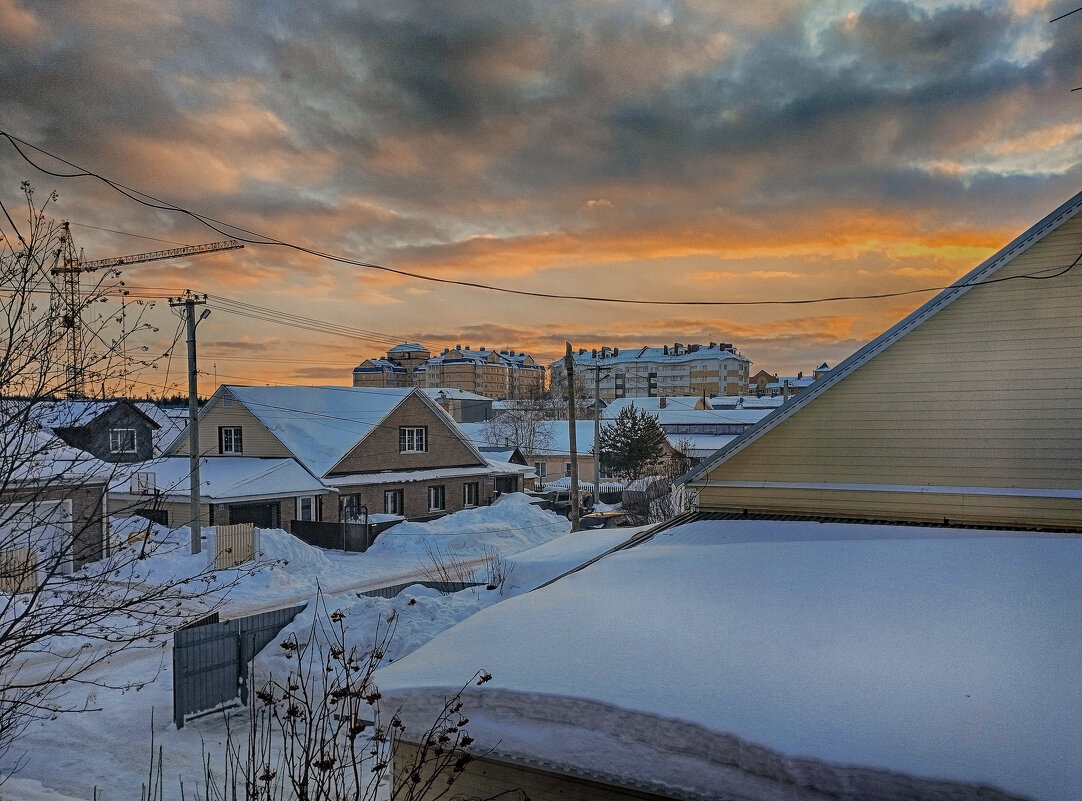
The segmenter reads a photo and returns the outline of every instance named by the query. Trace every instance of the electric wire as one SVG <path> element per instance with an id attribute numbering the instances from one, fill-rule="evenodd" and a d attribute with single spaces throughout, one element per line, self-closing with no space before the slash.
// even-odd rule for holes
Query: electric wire
<path id="1" fill-rule="evenodd" d="M 668 300 L 577 295 L 522 290 L 470 281 L 438 277 L 390 267 L 323 251 L 283 240 L 190 210 L 108 178 L 0 129 L 0 133 L 26 162 L 44 174 L 64 179 L 86 177 L 95 179 L 141 205 L 188 216 L 224 236 L 254 245 L 273 246 L 304 253 L 333 262 L 397 275 L 418 280 L 479 290 L 541 299 L 568 300 L 612 304 L 709 307 L 744 307 L 782 305 L 807 305 L 824 303 L 895 298 L 941 291 L 952 288 L 964 288 L 1021 279 L 1044 280 L 1058 277 L 1074 267 L 1079 259 L 1059 273 L 1041 276 L 1045 270 L 993 279 L 891 292 L 806 298 L 743 300 Z M 26 154 L 20 145 L 57 161 L 77 171 L 72 173 L 57 172 L 41 166 Z"/>

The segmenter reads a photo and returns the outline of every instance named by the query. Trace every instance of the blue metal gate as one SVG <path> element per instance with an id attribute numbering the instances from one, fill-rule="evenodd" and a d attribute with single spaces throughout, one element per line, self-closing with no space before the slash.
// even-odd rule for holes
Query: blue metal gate
<path id="1" fill-rule="evenodd" d="M 253 658 L 307 605 L 300 605 L 222 622 L 215 615 L 174 633 L 173 668 L 174 720 L 178 729 L 183 727 L 185 716 L 213 709 L 236 699 L 245 705 L 248 700 L 248 670 Z"/>

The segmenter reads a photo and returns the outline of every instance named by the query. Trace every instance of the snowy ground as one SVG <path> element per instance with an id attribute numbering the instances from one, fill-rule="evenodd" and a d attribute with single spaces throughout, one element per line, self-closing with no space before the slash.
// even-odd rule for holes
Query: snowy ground
<path id="1" fill-rule="evenodd" d="M 382 534 L 366 554 L 344 554 L 309 547 L 282 531 L 262 531 L 260 545 L 266 568 L 239 579 L 224 600 L 223 618 L 309 601 L 321 587 L 328 607 L 346 610 L 349 636 L 364 647 L 379 621 L 395 615 L 397 629 L 388 658 L 398 660 L 459 621 L 509 596 L 521 594 L 627 539 L 636 529 L 569 533 L 569 522 L 512 494 L 491 507 L 468 510 L 425 524 L 401 524 Z M 103 800 L 138 798 L 149 768 L 150 741 L 164 749 L 166 797 L 180 797 L 178 776 L 183 776 L 189 789 L 202 773 L 202 753 L 219 754 L 225 733 L 224 717 L 217 714 L 193 720 L 178 732 L 172 724 L 171 644 L 167 641 L 155 650 L 128 653 L 100 665 L 94 677 L 106 680 L 119 677 L 147 682 L 139 691 L 71 688 L 72 699 L 89 698 L 101 711 L 67 715 L 34 728 L 0 767 L 3 774 L 17 757 L 25 762 L 18 775 L 0 786 L 0 800 L 61 801 L 93 798 L 95 787 Z M 495 550 L 510 570 L 501 590 L 470 589 L 449 596 L 418 588 L 393 599 L 358 597 L 355 591 L 421 577 L 430 553 L 437 552 L 480 567 Z M 166 549 L 144 570 L 144 581 L 199 572 L 214 544 L 211 528 L 201 556 L 190 556 L 184 547 Z M 278 639 L 257 658 L 257 672 L 281 674 Z M 288 629 L 304 638 L 311 629 L 312 612 L 306 609 Z M 158 532 L 159 539 L 185 544 L 189 533 L 184 529 L 170 533 Z M 483 567 L 477 577 L 488 580 Z"/>

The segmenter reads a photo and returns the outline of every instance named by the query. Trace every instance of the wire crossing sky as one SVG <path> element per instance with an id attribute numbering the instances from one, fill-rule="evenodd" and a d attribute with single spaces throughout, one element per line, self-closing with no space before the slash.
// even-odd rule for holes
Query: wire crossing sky
<path id="1" fill-rule="evenodd" d="M 759 367 L 788 374 L 839 361 L 928 297 L 925 291 L 950 284 L 1079 189 L 1079 152 L 1079 16 L 1071 2 L 799 2 L 726 3 L 576 0 L 503 4 L 374 1 L 352 10 L 317 1 L 302 8 L 106 0 L 93 8 L 0 0 L 0 89 L 6 101 L 0 127 L 21 141 L 90 168 L 154 206 L 157 199 L 319 255 L 277 245 L 129 268 L 130 286 L 190 289 L 219 297 L 220 311 L 200 331 L 223 371 L 247 373 L 258 356 L 267 381 L 349 383 L 349 367 L 399 341 L 523 349 L 548 362 L 567 339 L 582 347 L 731 341 Z M 11 210 L 22 179 L 61 195 L 55 212 L 70 221 L 88 260 L 146 250 L 131 235 L 172 243 L 198 243 L 219 237 L 190 216 L 137 204 L 97 180 L 49 178 L 8 148 L 0 153 L 0 197 Z M 26 155 L 56 173 L 60 165 L 26 149 Z M 175 323 L 162 320 L 163 348 Z"/>

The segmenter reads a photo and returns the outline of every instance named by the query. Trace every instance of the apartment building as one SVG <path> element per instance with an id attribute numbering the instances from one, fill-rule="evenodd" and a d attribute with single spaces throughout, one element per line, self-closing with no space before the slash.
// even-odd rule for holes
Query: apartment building
<path id="1" fill-rule="evenodd" d="M 600 397 L 604 402 L 625 397 L 745 395 L 748 391 L 750 361 L 736 350 L 732 344 L 711 342 L 707 345 L 677 343 L 659 348 L 644 347 L 631 350 L 605 347 L 591 351 L 581 350 L 574 356 L 576 371 L 581 375 L 580 394 L 594 395 L 594 369 L 600 368 Z M 555 391 L 566 395 L 566 374 L 563 359 L 549 365 L 552 385 Z"/>
<path id="2" fill-rule="evenodd" d="M 389 350 L 386 357 L 367 359 L 353 370 L 353 387 L 402 388 L 406 387 L 455 389 L 495 399 L 513 399 L 537 397 L 545 388 L 545 367 L 537 363 L 530 355 L 512 350 L 493 350 L 457 345 L 433 357 L 429 351 L 418 343 L 398 345 Z"/>

